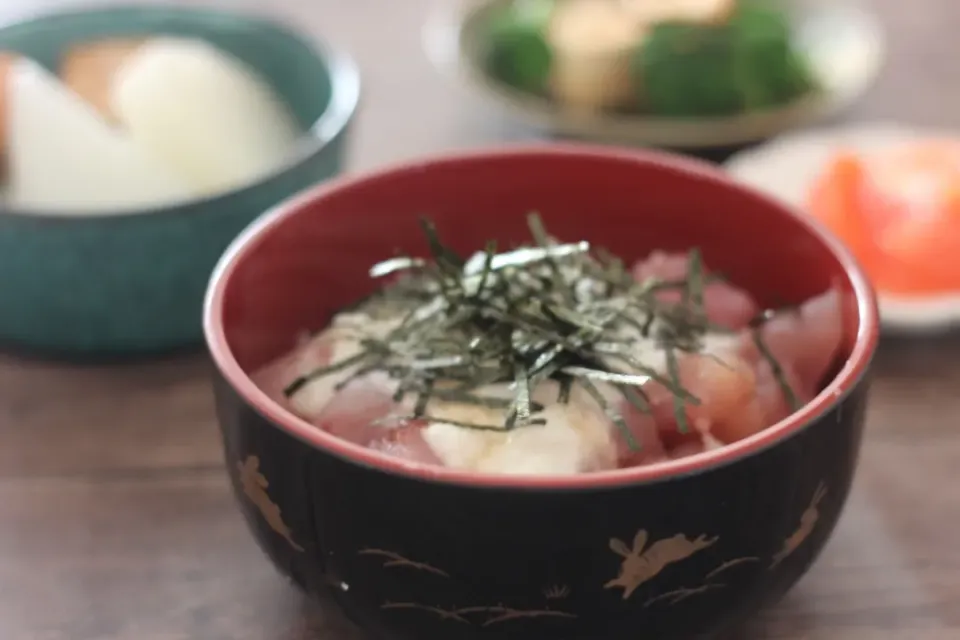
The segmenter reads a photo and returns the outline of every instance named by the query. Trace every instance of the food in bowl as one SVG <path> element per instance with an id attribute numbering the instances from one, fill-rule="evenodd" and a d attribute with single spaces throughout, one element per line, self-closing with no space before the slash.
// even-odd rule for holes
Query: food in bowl
<path id="1" fill-rule="evenodd" d="M 722 116 L 783 106 L 817 90 L 817 82 L 796 42 L 786 9 L 756 0 L 514 0 L 499 5 L 489 15 L 484 34 L 487 71 L 492 77 L 520 91 L 549 97 L 565 108 L 594 111 L 613 110 L 679 117 Z"/>
<path id="2" fill-rule="evenodd" d="M 372 266 L 373 278 L 404 274 L 357 307 L 336 315 L 329 326 L 255 376 L 274 398 L 323 430 L 353 442 L 409 461 L 474 471 L 514 474 L 585 473 L 647 464 L 698 453 L 746 438 L 786 417 L 817 394 L 842 342 L 840 295 L 831 289 L 790 310 L 763 312 L 748 293 L 708 272 L 697 249 L 685 255 L 657 252 L 627 268 L 621 260 L 586 243 L 559 244 L 547 236 L 538 215 L 530 216 L 530 228 L 538 244 L 497 253 L 495 240 L 467 260 L 443 244 L 431 222 L 423 222 L 434 252 L 431 261 L 400 256 Z"/>
<path id="3" fill-rule="evenodd" d="M 98 116 L 91 108 L 39 65 L 24 59 L 16 63 L 8 78 L 9 149 L 7 160 L 8 178 L 7 203 L 12 210 L 81 211 L 121 209 L 186 200 L 191 196 L 186 183 L 153 156 Z"/>
<path id="4" fill-rule="evenodd" d="M 823 168 L 809 189 L 808 210 L 843 239 L 865 266 L 876 287 L 884 294 L 891 294 L 901 298 L 922 298 L 932 295 L 960 292 L 960 140 L 924 138 L 867 152 L 843 150 L 835 154 Z"/>
<path id="5" fill-rule="evenodd" d="M 667 640 L 719 637 L 786 592 L 811 566 L 836 525 L 851 486 L 863 431 L 870 365 L 878 334 L 874 296 L 863 273 L 841 243 L 808 217 L 734 183 L 716 168 L 664 154 L 566 145 L 487 150 L 428 159 L 345 179 L 305 194 L 262 218 L 231 245 L 210 281 L 204 317 L 227 469 L 247 525 L 278 570 L 328 605 L 334 602 L 373 637 L 427 640 L 514 640 L 521 638 L 616 640 L 646 636 Z M 535 207 L 558 247 L 588 241 L 623 259 L 625 274 L 657 252 L 675 257 L 685 279 L 691 248 L 700 248 L 705 283 L 722 274 L 763 308 L 800 305 L 828 292 L 839 299 L 840 345 L 815 397 L 781 421 L 725 446 L 660 462 L 581 473 L 510 474 L 412 462 L 335 435 L 290 410 L 281 388 L 270 393 L 258 376 L 295 347 L 305 332 L 332 327 L 331 320 L 404 273 L 381 274 L 411 258 L 437 262 L 417 220 L 429 214 L 445 247 L 468 261 L 488 237 L 499 241 L 495 255 L 533 248 L 525 215 Z M 286 375 L 273 378 L 278 388 L 293 381 Z M 359 424 L 348 411 L 344 426 Z"/>
<path id="6" fill-rule="evenodd" d="M 57 76 L 24 56 L 12 61 L 4 74 L 5 117 L 0 124 L 5 132 L 9 207 L 24 211 L 109 212 L 168 205 L 225 192 L 243 186 L 277 169 L 293 155 L 296 143 L 304 133 L 288 107 L 274 94 L 265 79 L 234 57 L 199 39 L 156 36 L 148 38 L 114 38 L 82 43 L 66 51 Z"/>

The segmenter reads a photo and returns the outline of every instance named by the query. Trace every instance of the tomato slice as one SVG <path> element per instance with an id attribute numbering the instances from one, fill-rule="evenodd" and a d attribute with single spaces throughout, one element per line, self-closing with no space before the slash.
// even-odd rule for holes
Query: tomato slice
<path id="1" fill-rule="evenodd" d="M 866 177 L 866 168 L 858 156 L 850 152 L 843 152 L 835 156 L 810 190 L 808 210 L 843 241 L 869 272 L 876 263 L 876 248 L 872 237 L 870 225 L 864 214 L 865 210 L 861 201 Z"/>
<path id="2" fill-rule="evenodd" d="M 887 151 L 863 159 L 850 152 L 839 153 L 810 191 L 809 210 L 842 239 L 860 260 L 879 290 L 900 295 L 925 295 L 960 290 L 960 141 L 924 140 L 911 145 Z"/>
<path id="3" fill-rule="evenodd" d="M 876 284 L 879 289 L 903 295 L 925 295 L 960 290 L 960 186 L 953 186 L 947 194 L 946 199 L 933 215 L 905 218 L 890 226 L 880 239 L 878 246 L 885 256 L 885 267 L 876 275 Z"/>

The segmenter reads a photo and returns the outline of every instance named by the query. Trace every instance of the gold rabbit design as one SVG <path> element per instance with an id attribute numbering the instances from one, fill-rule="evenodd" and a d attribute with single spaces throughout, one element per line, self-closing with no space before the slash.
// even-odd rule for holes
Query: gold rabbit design
<path id="1" fill-rule="evenodd" d="M 294 550 L 303 552 L 303 548 L 294 541 L 291 531 L 283 520 L 279 506 L 272 501 L 266 490 L 269 486 L 269 482 L 259 470 L 259 456 L 251 455 L 242 463 L 237 463 L 241 485 L 246 496 L 258 509 L 266 522 L 274 531 L 285 539 Z"/>
<path id="2" fill-rule="evenodd" d="M 620 539 L 611 539 L 609 545 L 612 551 L 624 558 L 618 576 L 604 585 L 605 589 L 623 588 L 623 600 L 628 599 L 638 587 L 656 576 L 668 565 L 687 558 L 717 542 L 718 537 L 708 538 L 703 534 L 692 540 L 681 534 L 655 541 L 648 548 L 644 549 L 648 538 L 647 530 L 639 530 L 635 536 L 632 550 Z"/>
<path id="3" fill-rule="evenodd" d="M 818 505 L 827 493 L 827 487 L 820 482 L 807 509 L 802 513 L 798 527 L 783 543 L 781 549 L 773 558 L 770 568 L 776 567 L 796 550 L 812 533 L 819 519 Z"/>

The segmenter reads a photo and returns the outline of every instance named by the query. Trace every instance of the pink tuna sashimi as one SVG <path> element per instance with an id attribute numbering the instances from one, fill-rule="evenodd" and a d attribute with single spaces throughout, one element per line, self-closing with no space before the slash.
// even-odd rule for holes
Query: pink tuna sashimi
<path id="1" fill-rule="evenodd" d="M 292 397 L 287 397 L 283 390 L 301 376 L 330 364 L 333 357 L 335 343 L 341 336 L 336 330 L 331 330 L 300 345 L 290 353 L 267 365 L 253 376 L 254 382 L 274 400 L 315 425 L 351 442 L 366 445 L 370 437 L 355 424 L 360 420 L 370 422 L 386 416 L 392 406 L 390 394 L 380 385 L 371 385 L 367 380 L 357 380 L 336 391 L 333 377 L 321 377 L 303 387 Z M 341 422 L 347 422 L 347 427 L 340 427 Z"/>
<path id="2" fill-rule="evenodd" d="M 724 281 L 713 281 L 704 286 L 704 309 L 709 320 L 718 325 L 731 329 L 739 329 L 745 327 L 759 312 L 759 306 L 748 293 Z M 687 276 L 689 261 L 688 255 L 684 253 L 670 253 L 655 251 L 646 259 L 635 264 L 632 271 L 635 278 L 641 281 L 651 278 L 657 278 L 663 280 L 682 280 Z M 671 289 L 659 293 L 658 298 L 665 302 L 679 302 L 682 294 L 679 290 Z M 710 273 L 709 269 L 704 269 L 705 273 Z"/>
<path id="3" fill-rule="evenodd" d="M 794 376 L 793 386 L 801 402 L 808 401 L 818 393 L 831 366 L 837 357 L 843 338 L 841 295 L 837 290 L 833 289 L 809 299 L 794 311 L 782 312 L 765 323 L 761 330 L 763 340 L 773 357 L 789 376 Z M 741 353 L 752 362 L 766 362 L 758 348 L 751 333 L 745 330 L 741 337 Z"/>
<path id="4" fill-rule="evenodd" d="M 682 411 L 689 429 L 681 431 L 674 405 L 675 394 L 662 384 L 652 382 L 645 385 L 644 391 L 650 403 L 650 413 L 641 411 L 626 401 L 621 402 L 620 409 L 630 430 L 641 444 L 640 451 L 631 451 L 621 435 L 619 439 L 620 450 L 619 467 L 639 466 L 695 454 L 724 443 L 736 441 L 762 430 L 766 425 L 764 413 L 757 399 L 757 379 L 750 364 L 732 354 L 722 362 L 713 356 L 695 354 L 677 354 L 681 386 L 700 400 L 699 404 L 685 402 Z"/>
<path id="5" fill-rule="evenodd" d="M 709 449 L 702 438 L 680 444 L 669 451 L 668 457 L 673 460 L 683 458 L 702 453 Z"/>
<path id="6" fill-rule="evenodd" d="M 755 364 L 757 383 L 756 391 L 758 404 L 762 412 L 765 426 L 769 427 L 790 415 L 796 409 L 790 404 L 790 399 L 786 394 L 780 379 L 774 372 L 772 364 L 765 358 Z M 786 382 L 795 401 L 800 407 L 810 401 L 816 393 L 806 389 L 790 363 L 782 364 L 778 362 L 780 369 L 780 374 Z"/>
<path id="7" fill-rule="evenodd" d="M 682 430 L 674 403 L 674 393 L 658 383 L 649 383 L 644 389 L 651 401 L 651 414 L 638 416 L 633 408 L 626 411 L 635 423 L 654 429 L 662 449 L 652 449 L 650 454 L 637 460 L 627 459 L 630 464 L 648 464 L 662 459 L 683 457 L 737 441 L 758 433 L 792 412 L 780 385 L 767 361 L 749 362 L 732 351 L 725 355 L 679 354 L 678 361 L 681 386 L 698 399 L 699 403 L 685 402 L 682 409 L 687 431 Z M 785 369 L 784 373 L 791 386 L 797 386 L 797 379 L 791 370 Z M 795 392 L 802 403 L 810 399 L 801 389 Z"/>
<path id="8" fill-rule="evenodd" d="M 756 433 L 766 427 L 764 412 L 758 403 L 756 375 L 751 364 L 731 353 L 728 357 L 696 354 L 679 354 L 678 361 L 680 386 L 698 399 L 700 403 L 684 402 L 682 410 L 688 429 L 685 433 L 678 422 L 674 393 L 659 383 L 648 384 L 646 391 L 651 401 L 653 418 L 662 441 L 672 456 L 677 449 L 704 443 L 704 435 L 724 443 L 734 442 Z"/>
<path id="9" fill-rule="evenodd" d="M 351 381 L 342 388 L 336 391 L 324 408 L 310 421 L 320 428 L 341 439 L 408 461 L 432 464 L 442 464 L 422 436 L 423 422 L 407 420 L 402 416 L 407 409 L 394 401 L 389 379 L 383 374 L 373 373 Z"/>
<path id="10" fill-rule="evenodd" d="M 329 364 L 333 353 L 333 343 L 338 337 L 335 330 L 299 347 L 289 354 L 267 365 L 253 376 L 255 383 L 278 403 L 290 409 L 319 428 L 341 439 L 411 461 L 439 464 L 438 460 L 420 435 L 421 424 L 390 419 L 403 409 L 393 401 L 391 387 L 385 375 L 376 373 L 352 380 L 340 389 L 334 390 L 325 384 L 322 392 L 331 391 L 330 395 L 322 400 L 315 396 L 306 401 L 303 395 L 291 400 L 284 395 L 283 389 L 303 373 Z M 309 411 L 296 411 L 297 400 L 310 403 Z M 310 394 L 310 386 L 302 388 L 298 393 Z"/>
<path id="11" fill-rule="evenodd" d="M 332 355 L 333 341 L 332 336 L 326 335 L 302 343 L 290 352 L 269 363 L 251 376 L 253 382 L 272 399 L 283 406 L 288 406 L 289 402 L 283 392 L 284 388 L 306 371 L 312 370 L 328 364 Z"/>
<path id="12" fill-rule="evenodd" d="M 652 415 L 642 412 L 624 399 L 620 409 L 621 414 L 633 439 L 634 448 L 623 434 L 618 431 L 615 435 L 617 444 L 618 457 L 617 461 L 618 467 L 623 468 L 650 464 L 668 459 L 667 453 Z"/>
<path id="13" fill-rule="evenodd" d="M 427 424 L 422 421 L 409 421 L 393 428 L 381 430 L 378 438 L 373 440 L 367 444 L 370 448 L 403 460 L 443 466 L 443 463 L 424 439 L 422 429 Z"/>
<path id="14" fill-rule="evenodd" d="M 363 446 L 369 446 L 371 442 L 381 439 L 386 431 L 399 426 L 397 421 L 390 419 L 391 415 L 399 415 L 400 407 L 394 402 L 386 377 L 382 374 L 373 374 L 353 380 L 335 392 L 326 405 L 311 421 L 319 427 L 338 437 Z"/>
<path id="15" fill-rule="evenodd" d="M 671 457 L 689 455 L 704 450 L 702 434 L 706 433 L 722 443 L 732 443 L 759 432 L 790 415 L 794 410 L 771 363 L 757 347 L 752 330 L 743 330 L 736 347 L 729 352 L 710 355 L 684 354 L 679 357 L 680 382 L 683 387 L 700 400 L 700 404 L 686 404 L 684 409 L 690 432 L 680 433 L 673 407 L 673 394 L 660 385 L 652 384 L 646 389 L 653 402 L 653 415 L 661 438 Z M 840 347 L 842 336 L 840 297 L 838 292 L 831 290 L 802 304 L 797 311 L 776 315 L 760 329 L 763 340 L 779 366 L 781 374 L 799 405 L 805 404 L 815 396 Z"/>
<path id="16" fill-rule="evenodd" d="M 727 444 L 743 439 L 761 431 L 791 414 L 793 409 L 771 362 L 759 352 L 751 330 L 744 330 L 733 348 L 713 354 L 678 354 L 680 385 L 698 399 L 699 403 L 684 402 L 683 413 L 689 429 L 683 433 L 677 420 L 673 393 L 659 383 L 650 383 L 644 388 L 652 404 L 652 420 L 669 457 L 682 457 L 710 448 L 710 438 Z M 761 333 L 796 401 L 801 405 L 810 401 L 816 393 L 839 348 L 842 334 L 838 293 L 830 292 L 808 300 L 796 313 L 785 313 L 773 318 L 761 329 Z"/>

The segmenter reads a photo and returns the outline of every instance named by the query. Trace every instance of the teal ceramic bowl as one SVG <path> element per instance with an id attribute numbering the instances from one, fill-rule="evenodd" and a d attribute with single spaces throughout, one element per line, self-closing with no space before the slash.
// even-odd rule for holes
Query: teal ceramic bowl
<path id="1" fill-rule="evenodd" d="M 201 310 L 205 287 L 216 261 L 232 239 L 257 216 L 294 193 L 341 172 L 349 129 L 358 105 L 360 85 L 358 70 L 351 59 L 282 26 L 260 18 L 213 10 L 154 6 L 88 9 L 46 15 L 0 28 L 0 49 L 18 51 L 53 69 L 70 45 L 106 37 L 168 35 L 201 38 L 239 58 L 259 72 L 288 104 L 307 132 L 286 164 L 253 184 L 216 196 L 153 209 L 77 216 L 52 212 L 0 209 L 0 346 L 49 355 L 87 358 L 144 355 L 202 344 Z"/>

